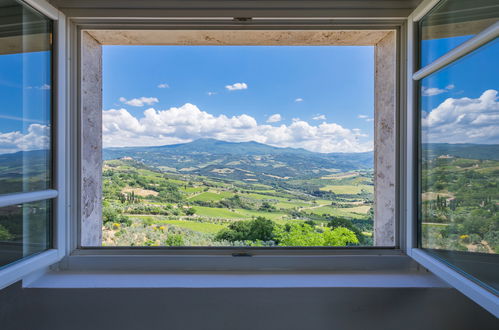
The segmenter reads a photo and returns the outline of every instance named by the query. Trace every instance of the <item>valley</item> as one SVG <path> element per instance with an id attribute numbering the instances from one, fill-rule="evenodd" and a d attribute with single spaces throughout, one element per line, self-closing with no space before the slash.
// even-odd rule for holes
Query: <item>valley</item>
<path id="1" fill-rule="evenodd" d="M 333 155 L 312 153 L 301 149 L 277 148 L 255 143 L 232 143 L 214 140 L 199 140 L 188 144 L 162 147 L 116 148 L 104 151 L 103 180 L 103 245 L 108 246 L 291 246 L 295 244 L 303 246 L 317 246 L 372 245 L 373 203 L 373 191 L 372 154 Z"/>

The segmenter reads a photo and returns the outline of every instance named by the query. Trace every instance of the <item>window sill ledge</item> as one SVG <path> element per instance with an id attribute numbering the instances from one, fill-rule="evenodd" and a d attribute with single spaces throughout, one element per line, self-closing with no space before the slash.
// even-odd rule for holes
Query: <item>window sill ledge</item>
<path id="1" fill-rule="evenodd" d="M 111 272 L 57 271 L 51 271 L 25 285 L 26 288 L 151 288 L 447 288 L 448 285 L 429 272 L 302 272 L 268 273 L 226 272 L 221 273 L 213 272 L 177 272 L 173 273 L 151 272 L 132 273 L 115 271 Z"/>

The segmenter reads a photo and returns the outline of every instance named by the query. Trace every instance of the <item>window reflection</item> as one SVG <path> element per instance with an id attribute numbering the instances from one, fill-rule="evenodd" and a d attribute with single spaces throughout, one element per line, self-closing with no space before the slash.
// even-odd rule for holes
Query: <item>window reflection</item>
<path id="1" fill-rule="evenodd" d="M 0 12 L 9 14 L 0 17 L 0 98 L 2 102 L 0 109 L 0 194 L 24 192 L 50 188 L 50 143 L 51 91 L 51 21 L 30 9 L 21 5 L 15 1 L 1 1 L 0 6 Z"/>
<path id="2" fill-rule="evenodd" d="M 41 252 L 51 247 L 51 238 L 50 234 L 51 220 L 51 201 L 41 201 L 15 205 L 0 208 L 0 267 L 17 260 L 35 253 Z"/>
<path id="3" fill-rule="evenodd" d="M 499 274 L 498 264 L 499 242 L 499 101 L 498 97 L 499 85 L 499 68 L 495 63 L 499 55 L 499 42 L 497 39 L 460 60 L 429 76 L 421 81 L 421 196 L 421 244 L 423 248 L 431 249 L 447 261 L 497 289 L 499 284 L 490 278 L 490 270 L 495 268 L 494 274 Z"/>
<path id="4" fill-rule="evenodd" d="M 440 2 L 421 22 L 420 28 L 421 50 L 420 65 L 423 67 L 474 36 L 489 26 L 497 22 L 499 17 L 499 3 L 495 0 L 446 0 Z"/>

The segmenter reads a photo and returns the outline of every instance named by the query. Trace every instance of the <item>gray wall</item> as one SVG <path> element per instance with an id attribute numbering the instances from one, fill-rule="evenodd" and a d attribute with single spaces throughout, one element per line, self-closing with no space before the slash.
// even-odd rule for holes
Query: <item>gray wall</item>
<path id="1" fill-rule="evenodd" d="M 469 329 L 474 330 L 499 329 L 498 320 L 453 289 L 364 289 L 360 288 L 298 289 L 22 289 L 18 283 L 0 291 L 0 330 L 78 330 L 179 329 L 184 330 L 197 329 L 238 330 L 253 329 L 320 330 L 324 329 L 413 330 L 451 330 Z"/>

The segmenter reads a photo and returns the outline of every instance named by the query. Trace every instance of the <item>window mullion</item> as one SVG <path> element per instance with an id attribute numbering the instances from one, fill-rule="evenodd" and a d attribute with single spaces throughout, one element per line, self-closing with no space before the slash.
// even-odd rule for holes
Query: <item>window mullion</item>
<path id="1" fill-rule="evenodd" d="M 38 201 L 43 200 L 56 198 L 58 195 L 58 191 L 50 189 L 46 190 L 33 192 L 11 194 L 0 196 L 0 207 L 25 203 Z"/>

